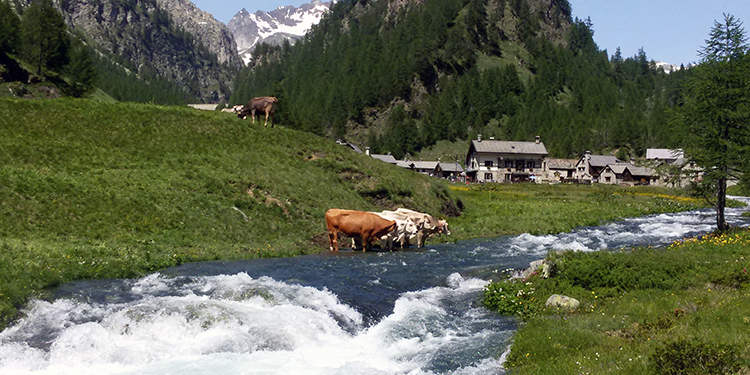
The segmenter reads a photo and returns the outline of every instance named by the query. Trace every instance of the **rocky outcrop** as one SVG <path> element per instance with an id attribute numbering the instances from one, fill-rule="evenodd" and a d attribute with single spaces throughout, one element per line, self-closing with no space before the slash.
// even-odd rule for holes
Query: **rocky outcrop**
<path id="1" fill-rule="evenodd" d="M 186 31 L 190 33 L 200 41 L 210 52 L 215 53 L 219 63 L 228 65 L 237 68 L 241 68 L 241 62 L 237 53 L 237 46 L 233 35 L 227 26 L 217 20 L 210 14 L 197 8 L 193 3 L 187 0 L 157 0 L 158 5 L 169 12 L 174 22 Z"/>
<path id="2" fill-rule="evenodd" d="M 72 29 L 83 34 L 102 50 L 118 57 L 132 71 L 138 74 L 145 81 L 157 76 L 173 82 L 188 94 L 196 97 L 203 102 L 220 102 L 228 99 L 236 70 L 241 66 L 232 35 L 225 26 L 187 0 L 65 0 L 58 3 L 66 21 Z"/>

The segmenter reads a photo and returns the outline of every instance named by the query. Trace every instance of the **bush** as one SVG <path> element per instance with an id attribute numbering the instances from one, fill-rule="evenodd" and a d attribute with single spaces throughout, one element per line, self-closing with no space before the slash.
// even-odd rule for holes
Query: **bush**
<path id="1" fill-rule="evenodd" d="M 660 374 L 724 374 L 737 373 L 741 366 L 738 347 L 729 345 L 711 344 L 692 339 L 670 342 L 658 347 L 652 355 L 650 366 L 653 373 Z"/>
<path id="2" fill-rule="evenodd" d="M 680 254 L 645 248 L 629 251 L 604 252 L 606 251 L 588 253 L 582 252 L 566 252 L 554 261 L 557 278 L 566 279 L 571 285 L 578 286 L 588 290 L 601 289 L 615 289 L 621 292 L 639 289 L 666 289 L 686 287 L 683 276 L 692 268 L 691 260 Z"/>

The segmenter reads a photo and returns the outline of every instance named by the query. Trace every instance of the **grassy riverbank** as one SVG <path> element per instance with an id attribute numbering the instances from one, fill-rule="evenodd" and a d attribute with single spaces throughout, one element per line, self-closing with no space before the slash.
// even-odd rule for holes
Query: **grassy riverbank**
<path id="1" fill-rule="evenodd" d="M 472 187 L 455 186 L 372 159 L 320 137 L 279 127 L 266 129 L 226 114 L 171 107 L 67 99 L 36 101 L 2 99 L 0 103 L 0 229 L 0 328 L 10 321 L 24 302 L 59 284 L 76 279 L 133 277 L 185 262 L 294 255 L 328 251 L 322 214 L 329 207 L 375 210 L 405 206 L 444 218 L 462 207 L 461 217 L 448 217 L 453 235 L 430 241 L 448 241 L 526 232 L 538 234 L 557 232 L 625 217 L 694 208 L 702 202 L 671 195 L 668 190 L 595 186 L 484 185 Z"/>
<path id="2" fill-rule="evenodd" d="M 666 248 L 642 248 L 614 252 L 576 253 L 572 252 L 550 255 L 553 276 L 544 280 L 537 274 L 527 280 L 492 284 L 485 293 L 485 305 L 506 314 L 519 314 L 525 322 L 517 333 L 506 366 L 517 374 L 750 374 L 750 235 L 750 231 L 742 229 L 721 236 L 711 235 L 675 243 Z M 543 307 L 550 294 L 563 294 L 580 300 L 581 305 L 574 313 Z"/>
<path id="3" fill-rule="evenodd" d="M 0 104 L 0 327 L 9 321 L 25 300 L 61 283 L 75 279 L 132 277 L 185 262 L 291 255 L 328 250 L 323 217 L 326 208 L 335 207 L 369 210 L 400 206 L 410 207 L 437 215 L 455 208 L 454 195 L 443 182 L 377 161 L 315 135 L 282 128 L 263 128 L 226 113 L 206 112 L 187 108 L 65 99 L 32 101 L 1 99 Z"/>

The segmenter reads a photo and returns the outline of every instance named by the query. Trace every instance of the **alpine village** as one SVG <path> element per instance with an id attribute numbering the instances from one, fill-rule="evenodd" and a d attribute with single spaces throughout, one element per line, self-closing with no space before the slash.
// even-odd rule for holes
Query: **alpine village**
<path id="1" fill-rule="evenodd" d="M 577 19 L 569 0 L 342 0 L 281 7 L 272 12 L 242 10 L 226 25 L 188 0 L 0 0 L 0 374 L 168 373 L 255 374 L 750 374 L 750 241 L 744 196 L 750 194 L 750 47 L 743 21 L 729 13 L 712 15 L 715 23 L 692 25 L 704 32 L 699 62 L 677 66 L 652 60 L 643 48 L 631 57 L 596 45 L 597 19 Z M 393 276 L 393 270 L 443 253 L 452 255 L 449 271 L 431 276 L 448 260 L 422 264 Z M 187 307 L 144 307 L 147 300 L 201 297 Z M 608 226 L 635 222 L 633 231 L 654 228 L 662 243 L 637 232 L 611 233 Z M 218 274 L 252 284 L 206 293 L 224 281 Z M 291 306 L 323 317 L 282 318 Z M 410 315 L 403 309 L 415 301 L 438 304 Z M 477 325 L 472 318 L 491 323 L 470 335 L 459 327 Z M 354 270 L 383 260 L 365 279 Z M 562 236 L 594 236 L 599 246 Z M 386 329 L 373 348 L 359 345 Z M 443 332 L 436 323 L 455 318 Z M 478 253 L 500 252 L 480 262 Z M 183 291 L 189 283 L 207 284 Z M 454 293 L 436 299 L 430 293 Z"/>

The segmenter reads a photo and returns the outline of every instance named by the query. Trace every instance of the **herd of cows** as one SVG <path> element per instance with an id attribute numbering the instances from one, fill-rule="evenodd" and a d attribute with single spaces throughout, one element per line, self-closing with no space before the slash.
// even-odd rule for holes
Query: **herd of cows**
<path id="1" fill-rule="evenodd" d="M 396 245 L 404 249 L 415 243 L 418 248 L 423 247 L 427 238 L 433 234 L 439 235 L 444 234 L 449 235 L 448 225 L 445 220 L 437 220 L 431 215 L 399 207 L 396 211 L 383 211 L 379 213 L 337 209 L 329 209 L 325 215 L 331 251 L 339 251 L 339 233 L 343 233 L 352 239 L 352 246 L 354 250 L 370 251 L 375 241 L 380 241 L 382 248 L 392 251 Z M 238 105 L 232 108 L 233 112 L 243 119 L 250 115 L 254 124 L 255 116 L 265 115 L 265 127 L 269 119 L 273 117 L 278 103 L 277 97 L 256 97 L 249 100 L 246 105 Z"/>
<path id="2" fill-rule="evenodd" d="M 392 251 L 395 245 L 405 248 L 412 244 L 423 247 L 427 238 L 433 234 L 439 235 L 444 234 L 449 235 L 448 225 L 445 220 L 437 220 L 431 215 L 399 207 L 396 211 L 368 212 L 339 209 L 330 209 L 324 214 L 329 237 L 330 251 L 338 251 L 339 247 L 338 233 L 342 233 L 352 239 L 352 246 L 354 250 L 370 251 L 375 241 L 380 241 L 382 248 Z"/>

